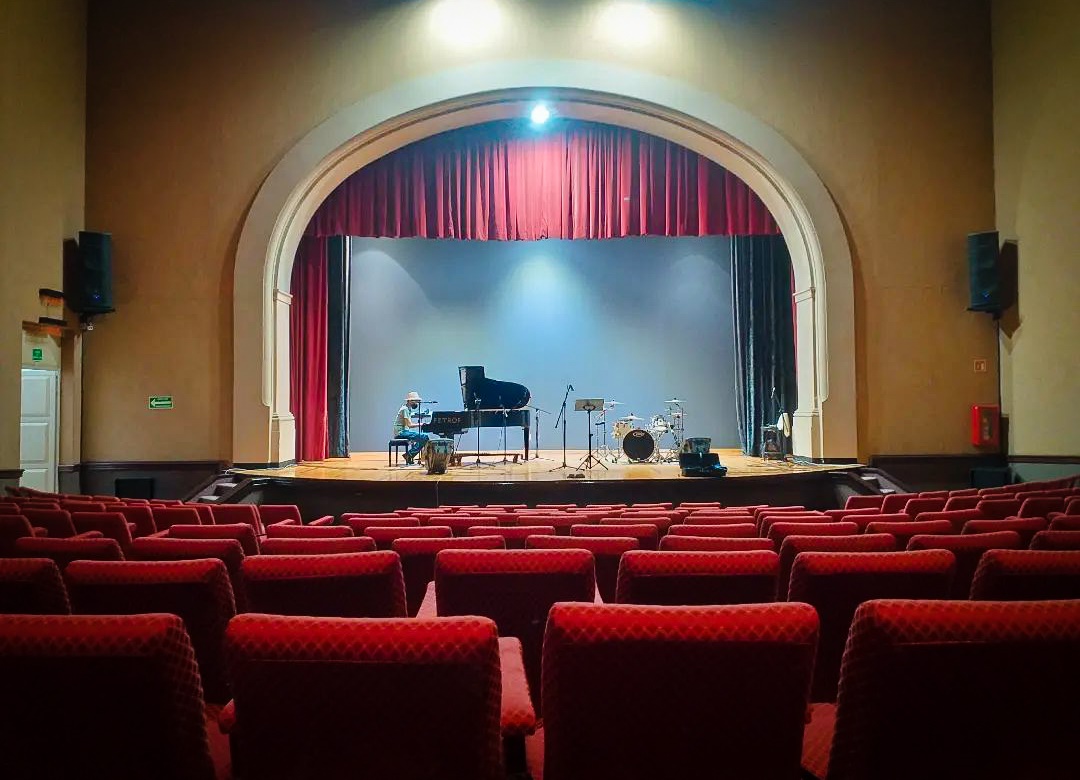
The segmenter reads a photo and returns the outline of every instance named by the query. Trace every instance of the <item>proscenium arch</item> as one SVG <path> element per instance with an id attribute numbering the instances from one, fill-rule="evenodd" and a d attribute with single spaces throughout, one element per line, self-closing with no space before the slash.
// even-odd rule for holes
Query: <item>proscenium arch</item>
<path id="1" fill-rule="evenodd" d="M 533 102 L 543 98 L 559 116 L 608 123 L 646 132 L 680 144 L 711 159 L 743 179 L 770 209 L 788 243 L 794 273 L 799 404 L 793 420 L 794 454 L 819 459 L 855 458 L 858 452 L 855 389 L 854 291 L 851 255 L 839 212 L 821 180 L 795 148 L 770 126 L 723 100 L 676 80 L 597 62 L 531 60 L 484 62 L 401 83 L 343 109 L 312 130 L 279 161 L 261 187 L 242 227 L 234 271 L 234 329 L 233 462 L 247 464 L 278 464 L 295 458 L 295 423 L 290 412 L 289 318 L 291 271 L 299 239 L 315 211 L 333 189 L 356 170 L 398 148 L 436 133 L 473 124 L 523 115 Z"/>

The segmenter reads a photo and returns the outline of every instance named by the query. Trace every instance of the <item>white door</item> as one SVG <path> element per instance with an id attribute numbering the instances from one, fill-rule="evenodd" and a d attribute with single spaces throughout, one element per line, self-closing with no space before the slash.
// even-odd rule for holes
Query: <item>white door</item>
<path id="1" fill-rule="evenodd" d="M 20 442 L 20 467 L 24 470 L 20 485 L 50 492 L 56 491 L 58 458 L 58 401 L 59 373 L 52 370 L 22 369 L 22 380 Z"/>

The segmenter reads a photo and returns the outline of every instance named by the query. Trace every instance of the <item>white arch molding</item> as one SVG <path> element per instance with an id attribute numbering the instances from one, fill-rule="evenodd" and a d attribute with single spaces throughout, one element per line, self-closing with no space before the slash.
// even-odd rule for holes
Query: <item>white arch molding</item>
<path id="1" fill-rule="evenodd" d="M 858 453 L 855 390 L 853 273 L 847 240 L 836 206 L 821 180 L 793 146 L 771 127 L 729 103 L 679 81 L 598 62 L 531 60 L 484 62 L 405 82 L 355 103 L 318 125 L 282 158 L 264 182 L 247 215 L 239 241 L 234 272 L 234 371 L 233 462 L 249 464 L 281 464 L 295 458 L 295 422 L 290 412 L 289 316 L 291 269 L 299 240 L 312 215 L 330 192 L 358 168 L 406 144 L 445 130 L 524 114 L 530 103 L 541 97 L 561 116 L 621 125 L 671 140 L 706 156 L 739 176 L 757 193 L 775 217 L 788 243 L 794 271 L 799 404 L 793 420 L 794 454 L 816 459 L 855 458 Z"/>

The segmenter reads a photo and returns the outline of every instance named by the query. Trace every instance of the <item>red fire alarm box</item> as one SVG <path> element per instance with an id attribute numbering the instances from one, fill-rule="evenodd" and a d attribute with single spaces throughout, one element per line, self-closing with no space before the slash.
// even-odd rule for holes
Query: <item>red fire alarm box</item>
<path id="1" fill-rule="evenodd" d="M 996 405 L 972 405 L 971 443 L 978 447 L 1000 447 L 1000 407 Z"/>

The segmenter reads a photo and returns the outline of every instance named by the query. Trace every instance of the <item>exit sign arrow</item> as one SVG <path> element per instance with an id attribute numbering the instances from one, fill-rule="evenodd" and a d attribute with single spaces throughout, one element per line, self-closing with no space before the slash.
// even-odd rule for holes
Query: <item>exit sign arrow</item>
<path id="1" fill-rule="evenodd" d="M 154 410 L 169 409 L 173 409 L 173 396 L 149 396 L 149 409 Z"/>

